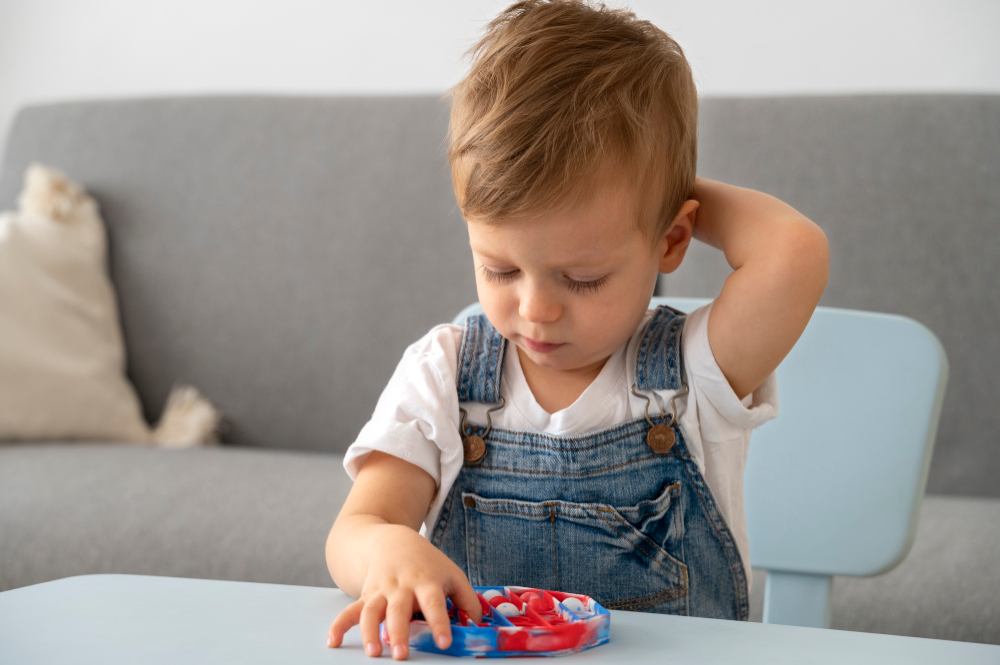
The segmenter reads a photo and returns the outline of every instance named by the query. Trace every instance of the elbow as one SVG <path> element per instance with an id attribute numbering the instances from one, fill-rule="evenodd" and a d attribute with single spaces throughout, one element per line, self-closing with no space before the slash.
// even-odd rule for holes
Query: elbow
<path id="1" fill-rule="evenodd" d="M 816 267 L 816 286 L 818 290 L 817 297 L 817 302 L 822 295 L 829 281 L 830 265 L 830 248 L 827 236 L 819 226 L 810 222 L 814 230 L 813 247 L 814 259 L 814 263 Z"/>
<path id="2" fill-rule="evenodd" d="M 822 229 L 812 221 L 802 217 L 801 223 L 797 225 L 791 246 L 791 250 L 794 257 L 793 261 L 804 286 L 813 294 L 817 303 L 824 292 L 829 279 L 830 265 L 830 248 L 828 238 Z"/>

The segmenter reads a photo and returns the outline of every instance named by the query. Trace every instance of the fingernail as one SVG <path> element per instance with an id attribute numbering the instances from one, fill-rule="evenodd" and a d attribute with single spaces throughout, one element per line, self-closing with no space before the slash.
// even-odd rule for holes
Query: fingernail
<path id="1" fill-rule="evenodd" d="M 333 640 L 332 636 L 328 636 L 328 639 L 327 646 L 331 648 L 333 647 Z"/>
<path id="2" fill-rule="evenodd" d="M 444 635 L 439 635 L 437 638 L 437 644 L 439 648 L 444 649 L 447 647 L 447 637 Z"/>
<path id="3" fill-rule="evenodd" d="M 370 656 L 375 656 L 376 646 L 374 642 L 368 642 L 365 647 L 366 653 Z"/>
<path id="4" fill-rule="evenodd" d="M 403 645 L 396 645 L 392 647 L 393 659 L 403 659 L 405 656 L 405 651 Z"/>

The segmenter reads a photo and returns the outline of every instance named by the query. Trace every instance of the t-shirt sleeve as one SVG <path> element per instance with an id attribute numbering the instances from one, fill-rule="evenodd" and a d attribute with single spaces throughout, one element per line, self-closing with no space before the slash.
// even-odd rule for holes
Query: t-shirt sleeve
<path id="1" fill-rule="evenodd" d="M 458 347 L 461 341 L 462 328 L 454 325 L 441 325 L 435 327 L 425 336 L 407 348 L 394 373 L 379 399 L 372 416 L 345 455 L 344 466 L 353 481 L 371 452 L 376 450 L 396 456 L 421 468 L 434 478 L 440 488 L 442 464 L 462 453 L 459 432 L 459 406 L 455 379 L 457 367 Z"/>
<path id="2" fill-rule="evenodd" d="M 740 400 L 718 365 L 709 343 L 708 332 L 708 321 L 713 302 L 688 314 L 682 340 L 682 351 L 689 380 L 700 404 L 699 419 L 703 438 L 721 441 L 739 437 L 744 431 L 755 429 L 778 415 L 778 398 L 776 374 L 772 372 L 752 393 Z"/>

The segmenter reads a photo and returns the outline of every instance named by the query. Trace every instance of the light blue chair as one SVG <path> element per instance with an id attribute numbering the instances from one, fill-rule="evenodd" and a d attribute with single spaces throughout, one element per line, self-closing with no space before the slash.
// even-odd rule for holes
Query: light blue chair
<path id="1" fill-rule="evenodd" d="M 752 566 L 767 570 L 763 622 L 829 628 L 832 575 L 867 576 L 888 572 L 902 561 L 912 546 L 948 377 L 947 359 L 938 338 L 922 324 L 903 316 L 819 307 L 795 347 L 778 368 L 780 416 L 753 433 L 745 479 L 745 495 Z M 650 305 L 667 304 L 686 313 L 708 303 L 708 299 L 655 297 Z M 477 302 L 461 312 L 455 322 L 482 311 Z"/>

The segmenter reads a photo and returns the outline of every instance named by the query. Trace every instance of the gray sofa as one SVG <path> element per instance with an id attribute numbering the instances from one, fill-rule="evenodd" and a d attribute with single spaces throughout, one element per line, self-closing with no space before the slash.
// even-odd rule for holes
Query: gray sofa
<path id="1" fill-rule="evenodd" d="M 476 297 L 470 259 L 443 154 L 448 106 L 437 98 L 202 97 L 68 103 L 25 108 L 11 126 L 0 173 L 0 210 L 13 208 L 27 163 L 38 160 L 64 170 L 95 194 L 109 228 L 112 276 L 119 296 L 131 377 L 150 420 L 157 416 L 174 381 L 192 382 L 227 414 L 226 444 L 213 449 L 169 450 L 92 442 L 7 442 L 0 444 L 0 591 L 72 575 L 102 571 L 332 586 L 323 555 L 325 537 L 349 488 L 341 457 L 368 416 L 404 348 L 436 323 L 448 320 Z M 834 581 L 834 628 L 1000 643 L 1000 412 L 992 402 L 1000 387 L 1000 242 L 1000 96 L 878 96 L 874 97 L 702 100 L 699 169 L 702 175 L 767 191 L 793 204 L 824 228 L 832 245 L 832 270 L 823 305 L 901 313 L 923 322 L 940 337 L 949 355 L 951 377 L 916 543 L 901 567 L 879 578 Z M 714 297 L 728 271 L 720 253 L 697 245 L 679 272 L 662 279 L 660 293 Z M 754 587 L 757 617 L 763 584 L 759 574 Z"/>

